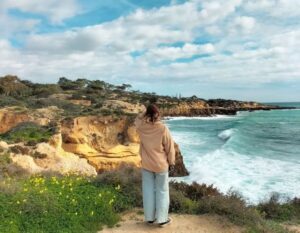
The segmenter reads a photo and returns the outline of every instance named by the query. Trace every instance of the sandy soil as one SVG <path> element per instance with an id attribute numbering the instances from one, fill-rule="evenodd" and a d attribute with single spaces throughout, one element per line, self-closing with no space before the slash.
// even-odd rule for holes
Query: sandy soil
<path id="1" fill-rule="evenodd" d="M 295 226 L 297 225 L 284 225 L 287 229 L 294 233 L 300 233 L 300 225 Z"/>
<path id="2" fill-rule="evenodd" d="M 241 233 L 242 229 L 229 223 L 229 222 L 222 218 L 217 216 L 213 216 L 203 215 L 199 216 L 191 215 L 180 215 L 172 214 L 170 215 L 173 220 L 172 223 L 164 228 L 159 227 L 156 225 L 148 225 L 143 222 L 143 215 L 139 213 L 142 211 L 135 210 L 137 211 L 132 211 L 123 215 L 122 220 L 119 227 L 113 228 L 107 228 L 99 232 L 100 233 L 157 233 Z"/>

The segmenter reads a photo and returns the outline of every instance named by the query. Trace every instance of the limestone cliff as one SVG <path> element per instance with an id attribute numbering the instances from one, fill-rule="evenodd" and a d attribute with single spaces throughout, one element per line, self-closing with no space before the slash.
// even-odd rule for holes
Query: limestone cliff
<path id="1" fill-rule="evenodd" d="M 249 102 L 230 100 L 226 100 L 220 99 L 210 100 L 206 101 L 198 99 L 183 101 L 173 102 L 175 101 L 165 102 L 157 102 L 161 110 L 162 116 L 185 116 L 189 117 L 194 116 L 212 116 L 217 114 L 224 115 L 235 115 L 239 111 L 244 111 L 265 110 L 280 109 L 284 109 L 284 107 L 281 107 L 261 104 L 256 102 Z"/>
<path id="2" fill-rule="evenodd" d="M 209 107 L 205 101 L 194 101 L 192 102 L 183 102 L 168 104 L 170 105 L 164 104 L 159 104 L 160 106 L 161 111 L 162 115 L 167 116 L 192 116 L 196 114 L 195 110 L 196 111 L 198 111 L 199 115 L 204 115 L 206 116 L 211 114 L 205 109 L 209 108 Z M 201 109 L 201 113 L 200 111 Z"/>
<path id="3" fill-rule="evenodd" d="M 133 124 L 134 116 L 127 116 L 123 115 L 118 117 L 114 116 L 84 116 L 59 120 L 57 131 L 50 139 L 48 143 L 40 143 L 34 146 L 26 146 L 22 143 L 9 145 L 8 149 L 14 164 L 10 166 L 10 171 L 16 172 L 23 170 L 29 173 L 49 172 L 62 173 L 70 172 L 93 175 L 96 172 L 101 172 L 115 169 L 124 164 L 131 164 L 135 166 L 141 166 L 141 160 L 139 154 L 139 138 L 137 133 Z M 6 132 L 23 122 L 34 122 L 41 125 L 46 125 L 57 117 L 56 113 L 58 109 L 54 107 L 50 107 L 31 111 L 24 109 L 18 113 L 15 108 L 3 109 L 0 110 L 3 117 L 0 118 L 0 125 L 2 125 L 1 133 Z M 182 156 L 177 145 L 176 147 L 176 160 L 177 162 L 175 176 L 180 176 L 189 175 L 184 165 Z"/>
<path id="4" fill-rule="evenodd" d="M 29 147 L 21 143 L 8 145 L 0 141 L 0 157 L 3 156 L 3 152 L 9 154 L 11 161 L 5 169 L 8 174 L 15 175 L 39 174 L 41 173 L 48 174 L 46 173 L 55 174 L 67 174 L 69 173 L 86 175 L 91 176 L 96 175 L 97 173 L 94 167 L 89 164 L 86 159 L 81 158 L 74 154 L 65 151 L 60 148 L 54 147 L 47 143 L 40 143 L 35 146 Z"/>
<path id="5" fill-rule="evenodd" d="M 62 148 L 66 151 L 74 153 L 84 157 L 88 159 L 89 163 L 96 167 L 97 171 L 100 172 L 107 170 L 115 169 L 123 163 L 131 163 L 136 166 L 140 166 L 140 159 L 138 155 L 138 145 L 135 140 L 135 135 L 130 126 L 130 119 L 124 116 L 118 119 L 110 116 L 103 117 L 91 116 L 79 117 L 72 119 L 63 120 L 61 125 L 62 141 Z"/>
<path id="6" fill-rule="evenodd" d="M 139 167 L 141 163 L 140 157 L 138 153 L 139 149 L 139 139 L 136 131 L 133 125 L 133 118 L 124 116 L 117 119 L 110 116 L 104 117 L 89 116 L 87 117 L 80 117 L 73 119 L 63 121 L 61 126 L 62 134 L 62 148 L 66 151 L 80 155 L 86 158 L 97 170 L 99 172 L 116 169 L 124 163 L 128 164 L 132 164 Z M 188 174 L 183 162 L 183 159 L 178 146 L 176 146 L 176 172 L 172 175 L 177 176 L 184 176 Z"/>
<path id="7" fill-rule="evenodd" d="M 52 106 L 50 107 L 37 109 L 35 110 L 30 110 L 26 108 L 18 107 L 9 107 L 0 109 L 0 134 L 2 134 L 8 131 L 16 126 L 21 123 L 26 122 L 32 122 L 36 123 L 40 125 L 46 125 L 57 118 L 57 116 L 62 110 L 56 107 L 57 106 Z"/>
<path id="8" fill-rule="evenodd" d="M 21 111 L 14 111 L 14 108 L 7 108 L 3 109 L 0 109 L 0 134 L 7 132 L 7 131 L 16 126 L 20 123 L 23 122 L 30 121 L 31 119 L 27 112 Z"/>
<path id="9" fill-rule="evenodd" d="M 131 113 L 136 114 L 145 110 L 145 107 L 141 104 L 134 104 L 119 100 L 106 100 L 103 105 L 103 107 L 112 110 L 121 110 L 125 113 Z"/>

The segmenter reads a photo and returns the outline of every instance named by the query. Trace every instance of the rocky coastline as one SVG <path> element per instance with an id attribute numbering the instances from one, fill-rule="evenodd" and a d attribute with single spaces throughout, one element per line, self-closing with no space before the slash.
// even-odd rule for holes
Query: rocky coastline
<path id="1" fill-rule="evenodd" d="M 261 104 L 254 102 L 247 102 L 227 100 L 220 99 L 222 100 L 210 100 L 206 102 L 202 101 L 197 101 L 181 103 L 177 105 L 175 103 L 172 107 L 164 108 L 162 104 L 162 113 L 164 117 L 177 117 L 181 116 L 188 117 L 192 117 L 199 116 L 208 117 L 218 115 L 236 115 L 240 111 L 250 111 L 248 112 L 257 111 L 283 110 L 290 109 L 296 109 L 296 107 L 284 107 L 272 105 L 267 105 Z"/>
<path id="2" fill-rule="evenodd" d="M 26 174 L 49 173 L 61 174 L 72 173 L 83 174 L 88 176 L 117 169 L 124 164 L 140 167 L 141 163 L 138 153 L 139 145 L 139 138 L 133 124 L 135 116 L 144 110 L 146 105 L 150 103 L 156 103 L 159 107 L 164 118 L 171 117 L 184 116 L 188 117 L 199 116 L 208 117 L 218 115 L 236 115 L 238 111 L 246 111 L 290 109 L 294 108 L 267 105 L 254 102 L 221 99 L 207 100 L 201 99 L 195 96 L 182 98 L 158 95 L 154 93 L 145 93 L 127 90 L 128 84 L 117 86 L 99 80 L 93 81 L 82 79 L 73 81 L 62 77 L 57 84 L 37 84 L 26 80 L 22 80 L 15 76 L 8 75 L 0 79 L 0 155 L 7 163 L 0 166 L 0 173 Z M 184 164 L 183 157 L 178 144 L 176 144 L 176 168 L 172 176 L 185 176 L 189 174 Z"/>

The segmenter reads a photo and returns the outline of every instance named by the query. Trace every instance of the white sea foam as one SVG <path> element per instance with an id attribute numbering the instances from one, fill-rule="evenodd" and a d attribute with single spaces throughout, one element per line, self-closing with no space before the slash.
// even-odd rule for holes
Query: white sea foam
<path id="1" fill-rule="evenodd" d="M 196 181 L 200 183 L 213 184 L 221 191 L 225 193 L 231 189 L 238 191 L 251 203 L 257 203 L 269 197 L 272 192 L 277 192 L 282 195 L 288 197 L 293 197 L 300 196 L 300 164 L 286 161 L 276 160 L 260 157 L 252 157 L 227 151 L 222 149 L 220 149 L 200 157 L 194 161 L 188 163 L 190 164 L 189 171 L 192 173 L 186 178 L 190 181 Z"/>
<path id="2" fill-rule="evenodd" d="M 172 135 L 175 141 L 180 144 L 182 145 L 189 146 L 194 145 L 201 146 L 206 142 L 200 139 L 197 133 L 197 132 L 189 133 L 173 133 Z"/>
<path id="3" fill-rule="evenodd" d="M 185 177 L 180 179 L 188 182 L 196 181 L 200 183 L 212 184 L 224 193 L 228 192 L 231 188 L 236 191 L 240 192 L 249 203 L 257 203 L 268 198 L 272 193 L 276 192 L 285 197 L 291 198 L 296 197 L 300 197 L 300 167 L 299 154 L 300 148 L 297 144 L 299 138 L 297 132 L 299 125 L 297 120 L 298 112 L 283 114 L 278 114 L 275 112 L 265 111 L 260 112 L 238 112 L 237 116 L 197 117 L 195 119 L 204 120 L 214 120 L 229 119 L 217 122 L 194 121 L 188 124 L 184 121 L 180 122 L 173 122 L 172 120 L 188 120 L 194 118 L 184 117 L 176 117 L 170 121 L 165 121 L 170 127 L 174 136 L 179 144 L 183 154 L 186 166 L 190 172 L 190 176 Z M 272 134 L 268 122 L 275 126 Z M 227 141 L 225 145 L 215 136 Z M 257 143 L 260 138 L 266 143 Z M 263 131 L 266 124 L 267 130 Z M 279 141 L 283 137 L 285 141 Z M 278 142 L 283 143 L 278 146 Z M 258 138 L 255 136 L 257 131 Z M 284 123 L 284 127 L 280 126 Z M 196 128 L 191 130 L 191 127 Z"/>
<path id="4" fill-rule="evenodd" d="M 209 116 L 203 117 L 199 116 L 189 117 L 182 116 L 174 117 L 167 117 L 163 120 L 188 120 L 192 119 L 203 120 L 214 120 L 231 119 L 236 118 L 236 116 L 220 115 L 216 115 L 214 116 Z"/>
<path id="5" fill-rule="evenodd" d="M 218 137 L 222 139 L 223 140 L 227 140 L 232 136 L 235 131 L 235 129 L 229 129 L 225 130 L 218 134 Z"/>

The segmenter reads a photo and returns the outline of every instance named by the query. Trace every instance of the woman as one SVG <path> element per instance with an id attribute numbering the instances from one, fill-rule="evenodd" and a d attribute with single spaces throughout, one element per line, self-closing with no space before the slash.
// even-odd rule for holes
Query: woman
<path id="1" fill-rule="evenodd" d="M 152 104 L 147 107 L 147 109 L 145 113 L 138 115 L 135 121 L 135 125 L 140 138 L 140 153 L 142 161 L 142 180 L 143 202 L 145 221 L 152 225 L 155 221 L 162 227 L 168 225 L 172 220 L 168 217 L 169 203 L 169 192 L 168 173 L 169 169 L 173 169 L 175 162 L 175 154 L 174 143 L 169 130 L 160 120 L 159 116 L 160 116 L 158 108 Z"/>

